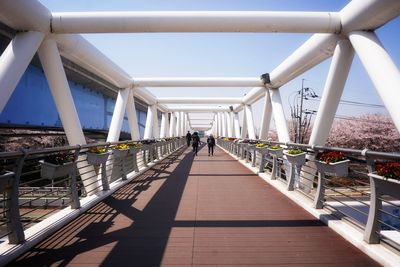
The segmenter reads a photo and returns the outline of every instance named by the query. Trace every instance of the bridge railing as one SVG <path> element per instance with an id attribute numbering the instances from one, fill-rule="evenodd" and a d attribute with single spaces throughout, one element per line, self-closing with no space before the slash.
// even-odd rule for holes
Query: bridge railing
<path id="1" fill-rule="evenodd" d="M 244 140 L 232 138 L 218 138 L 217 143 L 234 156 L 255 168 L 260 173 L 266 172 L 272 180 L 278 180 L 286 184 L 286 190 L 299 192 L 308 197 L 314 208 L 319 209 L 324 208 L 330 210 L 332 214 L 355 225 L 364 232 L 364 241 L 368 243 L 378 243 L 382 241 L 391 245 L 398 250 L 400 246 L 400 153 L 389 153 L 366 150 L 361 150 L 333 147 L 315 146 L 293 143 L 287 143 L 259 140 Z M 322 160 L 337 158 L 343 157 L 339 162 L 327 164 Z"/>
<path id="2" fill-rule="evenodd" d="M 43 220 L 68 207 L 72 209 L 79 209 L 83 200 L 100 191 L 108 191 L 113 182 L 126 180 L 145 170 L 154 163 L 178 149 L 185 143 L 185 138 L 167 138 L 158 140 L 142 140 L 107 143 L 96 143 L 84 145 L 50 148 L 39 150 L 24 150 L 13 152 L 0 152 L 0 241 L 12 244 L 19 244 L 25 242 L 25 231 Z"/>

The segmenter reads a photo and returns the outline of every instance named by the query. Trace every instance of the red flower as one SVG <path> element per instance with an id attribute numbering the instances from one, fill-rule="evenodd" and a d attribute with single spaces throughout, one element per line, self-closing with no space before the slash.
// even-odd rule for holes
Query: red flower
<path id="1" fill-rule="evenodd" d="M 400 162 L 384 162 L 386 163 L 382 163 L 376 164 L 375 168 L 378 175 L 385 177 L 385 178 L 400 179 Z"/>
<path id="2" fill-rule="evenodd" d="M 343 153 L 341 152 L 331 151 L 333 152 L 325 152 L 319 155 L 318 160 L 330 164 L 328 163 L 333 163 L 345 160 L 347 159 Z"/>

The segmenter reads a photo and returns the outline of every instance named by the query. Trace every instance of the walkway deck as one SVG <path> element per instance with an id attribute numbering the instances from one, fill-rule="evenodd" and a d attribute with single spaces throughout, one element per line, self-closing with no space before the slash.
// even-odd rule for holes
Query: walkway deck
<path id="1" fill-rule="evenodd" d="M 18 259 L 13 265 L 28 266 L 83 266 L 157 266 L 161 265 L 210 266 L 222 265 L 305 266 L 378 266 L 378 264 L 335 233 L 228 155 L 217 148 L 215 157 L 208 157 L 204 147 L 195 158 L 189 150 L 176 153 L 106 199 Z"/>

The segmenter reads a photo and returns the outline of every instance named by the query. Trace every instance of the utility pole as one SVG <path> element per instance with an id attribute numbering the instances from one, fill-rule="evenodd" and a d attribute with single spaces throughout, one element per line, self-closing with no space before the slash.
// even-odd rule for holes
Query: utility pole
<path id="1" fill-rule="evenodd" d="M 300 101 L 300 110 L 298 118 L 299 121 L 298 122 L 297 142 L 301 143 L 302 130 L 301 132 L 302 124 L 302 114 L 303 106 L 304 88 L 304 81 L 305 79 L 303 77 L 302 82 L 301 94 Z"/>

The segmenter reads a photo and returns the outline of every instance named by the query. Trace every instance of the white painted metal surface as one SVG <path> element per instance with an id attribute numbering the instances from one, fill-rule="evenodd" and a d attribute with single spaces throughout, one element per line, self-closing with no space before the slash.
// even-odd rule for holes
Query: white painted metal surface
<path id="1" fill-rule="evenodd" d="M 111 121 L 107 139 L 107 142 L 114 142 L 119 141 L 120 134 L 122 127 L 124 117 L 127 104 L 129 96 L 129 92 L 130 90 L 128 87 L 127 89 L 119 90 L 114 109 L 113 115 Z"/>
<path id="2" fill-rule="evenodd" d="M 238 97 L 212 97 L 214 98 L 208 97 L 161 97 L 157 98 L 157 103 L 168 104 L 221 104 L 235 104 L 242 103 L 242 98 Z"/>
<path id="3" fill-rule="evenodd" d="M 251 105 L 246 105 L 245 107 L 246 113 L 245 111 L 246 116 L 246 120 L 247 126 L 248 135 L 249 139 L 256 139 L 255 130 L 253 115 L 252 109 Z"/>
<path id="4" fill-rule="evenodd" d="M 342 32 L 347 33 L 352 31 L 365 30 L 374 30 L 384 24 L 388 21 L 400 15 L 400 1 L 396 0 L 353 0 L 346 6 L 340 11 L 340 15 L 342 26 Z"/>
<path id="5" fill-rule="evenodd" d="M 44 6 L 36 0 L 1 0 L 0 5 L 0 21 L 7 25 L 16 30 L 23 31 L 38 31 L 42 32 L 46 34 L 49 33 L 50 29 L 51 12 Z"/>
<path id="6" fill-rule="evenodd" d="M 129 92 L 126 109 L 126 111 L 128 118 L 128 122 L 130 127 L 131 135 L 132 140 L 138 140 L 140 139 L 140 135 L 137 118 L 135 104 L 133 94 L 133 89 L 130 89 Z"/>
<path id="7" fill-rule="evenodd" d="M 278 138 L 280 142 L 289 142 L 290 140 L 289 133 L 288 131 L 286 118 L 285 116 L 281 98 L 279 90 L 269 89 L 270 96 L 271 100 L 273 113 L 275 124 L 277 130 Z"/>
<path id="8" fill-rule="evenodd" d="M 44 34 L 40 32 L 24 32 L 16 34 L 0 57 L 0 113 L 2 112 L 22 76 L 41 43 L 44 37 Z"/>
<path id="9" fill-rule="evenodd" d="M 153 110 L 151 106 L 148 106 L 146 120 L 144 135 L 143 139 L 150 139 L 152 136 L 152 132 L 154 116 L 153 115 Z"/>
<path id="10" fill-rule="evenodd" d="M 272 105 L 270 96 L 268 91 L 266 91 L 264 101 L 263 113 L 262 114 L 260 129 L 259 135 L 259 139 L 263 139 L 263 140 L 267 139 L 270 125 L 272 114 Z"/>
<path id="11" fill-rule="evenodd" d="M 170 137 L 174 137 L 176 136 L 175 132 L 176 124 L 176 119 L 175 114 L 176 113 L 172 112 L 170 114 L 170 122 L 169 135 Z"/>
<path id="12" fill-rule="evenodd" d="M 349 36 L 351 42 L 355 50 L 379 94 L 393 121 L 398 131 L 400 132 L 400 107 L 399 103 L 400 95 L 400 75 L 399 71 L 387 52 L 382 46 L 379 40 L 375 34 L 370 32 L 352 32 Z"/>
<path id="13" fill-rule="evenodd" d="M 52 13 L 52 30 L 56 33 L 94 33 L 155 32 L 315 32 L 338 33 L 341 28 L 339 15 L 335 12 L 284 12 L 278 11 L 274 12 L 262 11 L 161 11 L 142 12 L 133 11 L 129 12 L 62 12 Z"/>
<path id="14" fill-rule="evenodd" d="M 345 39 L 338 42 L 333 57 L 323 92 L 319 107 L 310 138 L 309 144 L 324 145 L 328 137 L 342 94 L 348 74 L 353 58 L 354 52 L 349 40 Z"/>
<path id="15" fill-rule="evenodd" d="M 241 135 L 240 130 L 239 116 L 238 112 L 234 112 L 233 122 L 234 124 L 234 130 L 235 138 L 240 138 Z"/>
<path id="16" fill-rule="evenodd" d="M 246 87 L 263 86 L 263 85 L 259 77 L 153 77 L 149 78 L 135 77 L 133 78 L 134 86 L 139 87 Z"/>
<path id="17" fill-rule="evenodd" d="M 51 39 L 44 40 L 39 48 L 38 53 L 46 77 L 49 84 L 50 90 L 52 95 L 69 143 L 71 145 L 86 144 L 86 142 L 75 106 L 61 60 L 57 46 L 55 41 Z"/>
<path id="18" fill-rule="evenodd" d="M 58 112 L 66 135 L 68 140 L 69 145 L 73 145 L 86 144 L 86 141 L 75 106 L 64 70 L 59 52 L 55 41 L 51 39 L 45 39 L 42 43 L 38 50 L 38 54 L 54 100 Z M 81 174 L 82 179 L 85 189 L 91 194 L 96 193 L 99 189 L 99 181 L 95 172 L 93 166 L 89 165 L 84 158 L 79 158 L 77 163 L 78 169 Z"/>

